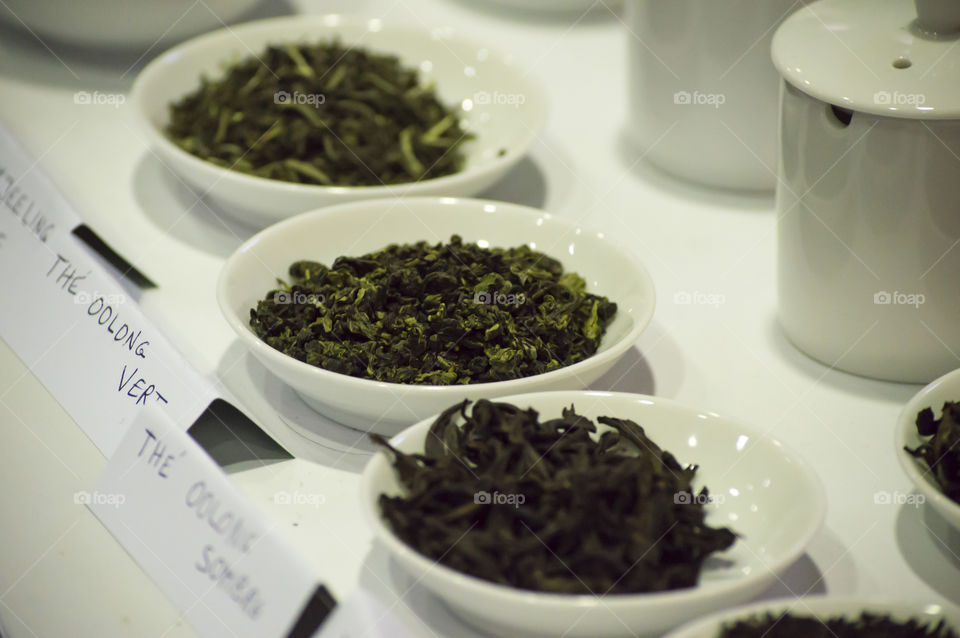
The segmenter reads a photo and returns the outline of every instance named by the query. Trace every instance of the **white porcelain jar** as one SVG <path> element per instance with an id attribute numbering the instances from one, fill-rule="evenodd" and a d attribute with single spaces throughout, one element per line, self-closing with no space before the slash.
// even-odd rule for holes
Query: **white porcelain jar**
<path id="1" fill-rule="evenodd" d="M 960 1 L 950 0 L 894 0 L 821 0 L 797 12 L 780 27 L 772 44 L 773 60 L 782 77 L 779 180 L 777 191 L 778 225 L 778 316 L 786 335 L 800 350 L 830 366 L 864 376 L 922 384 L 960 366 L 960 47 Z"/>
<path id="2" fill-rule="evenodd" d="M 664 170 L 682 178 L 711 186 L 738 190 L 773 191 L 776 179 L 776 129 L 779 77 L 770 60 L 769 47 L 775 28 L 790 12 L 803 4 L 803 0 L 630 0 L 626 2 L 629 56 L 629 137 L 643 157 Z"/>

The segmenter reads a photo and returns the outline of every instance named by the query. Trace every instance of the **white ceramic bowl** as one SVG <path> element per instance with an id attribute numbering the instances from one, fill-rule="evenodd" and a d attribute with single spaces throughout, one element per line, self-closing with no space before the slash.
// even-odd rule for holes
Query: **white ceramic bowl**
<path id="1" fill-rule="evenodd" d="M 488 4 L 506 9 L 510 12 L 519 11 L 542 12 L 546 14 L 558 14 L 577 12 L 584 14 L 594 9 L 597 4 L 594 0 L 481 0 Z M 604 12 L 608 9 L 613 10 L 621 5 L 623 0 L 606 0 L 605 7 L 596 6 L 597 11 Z"/>
<path id="2" fill-rule="evenodd" d="M 945 495 L 926 465 L 919 459 L 914 458 L 903 450 L 905 445 L 913 449 L 921 444 L 922 440 L 915 425 L 917 414 L 926 407 L 932 408 L 936 417 L 940 417 L 942 406 L 947 401 L 960 401 L 960 368 L 935 380 L 921 390 L 905 405 L 898 418 L 895 437 L 896 453 L 902 467 L 919 492 L 934 509 L 939 514 L 956 529 L 960 531 L 960 504 L 955 503 Z"/>
<path id="3" fill-rule="evenodd" d="M 214 32 L 176 46 L 150 63 L 139 75 L 131 93 L 148 138 L 160 159 L 200 192 L 208 194 L 231 214 L 248 223 L 263 226 L 300 212 L 337 203 L 396 195 L 430 195 L 461 196 L 478 194 L 502 177 L 526 152 L 546 119 L 546 105 L 542 90 L 517 68 L 511 59 L 456 37 L 450 29 L 420 30 L 383 24 L 380 20 L 355 20 L 333 15 L 268 19 Z M 435 82 L 439 97 L 447 106 L 464 108 L 463 125 L 477 137 L 461 146 L 467 158 L 463 170 L 451 175 L 398 186 L 331 187 L 290 183 L 251 176 L 216 166 L 181 150 L 164 135 L 170 103 L 199 87 L 201 75 L 219 77 L 225 65 L 261 51 L 269 44 L 296 41 L 328 41 L 336 37 L 344 44 L 398 56 L 404 65 L 419 68 L 423 82 Z"/>
<path id="4" fill-rule="evenodd" d="M 865 612 L 892 616 L 896 620 L 903 621 L 914 618 L 924 622 L 934 624 L 944 618 L 956 630 L 960 630 L 960 621 L 937 604 L 899 600 L 883 600 L 840 597 L 813 596 L 763 602 L 720 612 L 688 624 L 669 634 L 663 638 L 717 638 L 723 625 L 757 615 L 788 613 L 797 616 L 810 616 L 825 620 L 840 616 L 853 619 Z"/>
<path id="5" fill-rule="evenodd" d="M 728 526 L 743 535 L 734 546 L 717 556 L 732 562 L 707 564 L 698 587 L 666 593 L 595 596 L 534 593 L 490 583 L 437 564 L 408 547 L 391 532 L 381 518 L 377 499 L 381 493 L 396 494 L 402 492 L 386 455 L 378 454 L 369 461 L 361 480 L 361 506 L 376 535 L 400 565 L 471 624 L 493 630 L 494 635 L 536 635 L 598 638 L 631 635 L 656 635 L 700 615 L 748 600 L 768 587 L 786 567 L 798 559 L 824 520 L 826 505 L 825 490 L 809 466 L 775 440 L 763 438 L 738 423 L 661 398 L 620 393 L 582 392 L 550 392 L 506 397 L 500 400 L 537 409 L 543 418 L 551 418 L 573 403 L 579 413 L 593 418 L 604 415 L 636 420 L 657 444 L 675 454 L 681 464 L 699 463 L 696 486 L 707 484 L 715 501 L 706 521 L 714 526 Z M 423 451 L 423 442 L 433 418 L 414 425 L 391 440 L 396 447 L 405 452 Z"/>
<path id="6" fill-rule="evenodd" d="M 205 0 L 199 3 L 194 0 L 85 0 L 46 0 L 42 3 L 31 0 L 5 0 L 0 11 L 0 19 L 16 27 L 27 28 L 41 36 L 80 46 L 120 48 L 151 47 L 159 42 L 173 42 L 232 22 L 252 9 L 261 0 Z"/>
<path id="7" fill-rule="evenodd" d="M 390 435 L 466 397 L 476 399 L 534 391 L 584 388 L 605 373 L 636 341 L 652 317 L 656 298 L 653 285 L 644 267 L 604 236 L 538 210 L 503 202 L 449 198 L 406 198 L 398 200 L 371 200 L 306 213 L 274 225 L 248 240 L 227 260 L 218 283 L 218 301 L 226 319 L 255 357 L 296 391 L 311 407 L 345 425 Z M 618 304 L 618 311 L 594 356 L 559 370 L 510 381 L 450 386 L 407 385 L 380 382 L 327 371 L 286 356 L 260 340 L 249 328 L 249 312 L 268 291 L 276 287 L 276 278 L 288 279 L 287 267 L 297 259 L 312 259 L 328 265 L 339 255 L 360 255 L 396 243 L 449 241 L 451 234 L 460 234 L 465 241 L 487 241 L 491 247 L 507 247 L 528 244 L 560 260 L 566 271 L 576 271 L 586 279 L 588 291 L 603 294 Z"/>

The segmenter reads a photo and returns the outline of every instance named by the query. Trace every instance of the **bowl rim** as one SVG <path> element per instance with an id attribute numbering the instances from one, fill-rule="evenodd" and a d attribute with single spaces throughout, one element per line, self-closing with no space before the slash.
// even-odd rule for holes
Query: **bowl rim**
<path id="1" fill-rule="evenodd" d="M 430 189 L 456 188 L 462 182 L 468 182 L 507 168 L 525 156 L 545 125 L 547 114 L 546 91 L 540 83 L 528 74 L 522 74 L 519 67 L 507 62 L 508 56 L 460 36 L 459 31 L 442 32 L 399 24 L 383 24 L 381 19 L 330 13 L 319 15 L 298 15 L 267 18 L 219 28 L 184 41 L 166 50 L 150 61 L 136 76 L 130 92 L 136 117 L 150 144 L 169 157 L 175 157 L 192 171 L 203 175 L 210 181 L 232 180 L 239 186 L 272 190 L 276 195 L 311 196 L 362 196 L 367 198 L 398 195 Z M 403 183 L 356 186 L 329 186 L 296 183 L 250 175 L 216 165 L 193 155 L 173 143 L 149 117 L 150 108 L 142 95 L 167 69 L 168 60 L 178 58 L 221 40 L 226 40 L 250 33 L 280 31 L 298 26 L 321 26 L 332 31 L 327 35 L 318 35 L 314 41 L 337 35 L 337 29 L 367 26 L 376 24 L 376 32 L 386 31 L 405 35 L 412 42 L 435 39 L 445 42 L 489 51 L 489 57 L 515 72 L 516 80 L 524 85 L 525 105 L 536 110 L 533 122 L 504 153 L 481 166 L 467 167 L 452 174 Z M 376 51 L 380 53 L 402 55 L 399 51 Z M 167 104 L 183 96 L 169 96 Z"/>
<path id="2" fill-rule="evenodd" d="M 916 489 L 936 508 L 949 512 L 953 519 L 960 521 L 960 505 L 949 498 L 929 476 L 930 471 L 923 468 L 919 461 L 907 453 L 903 448 L 919 435 L 916 430 L 915 419 L 920 410 L 930 407 L 937 415 L 942 407 L 931 405 L 927 397 L 942 385 L 957 384 L 958 388 L 956 401 L 960 401 L 960 369 L 956 369 L 939 377 L 925 386 L 909 399 L 899 413 L 895 430 L 894 445 L 897 457 L 901 467 Z"/>
<path id="3" fill-rule="evenodd" d="M 858 614 L 875 608 L 885 610 L 895 615 L 917 618 L 924 616 L 943 618 L 952 621 L 952 616 L 943 605 L 934 601 L 925 602 L 922 597 L 894 598 L 886 596 L 852 595 L 848 594 L 840 595 L 817 594 L 808 596 L 785 597 L 753 602 L 721 610 L 696 618 L 677 627 L 662 637 L 665 638 L 690 638 L 706 630 L 718 628 L 724 623 L 760 613 L 788 609 L 797 615 L 816 617 Z M 930 605 L 935 605 L 941 608 L 940 613 L 927 613 L 923 608 Z M 837 607 L 851 607 L 850 611 L 831 611 Z"/>
<path id="4" fill-rule="evenodd" d="M 331 371 L 298 360 L 271 347 L 254 334 L 242 317 L 233 311 L 227 289 L 227 280 L 241 258 L 258 243 L 287 234 L 308 219 L 352 215 L 356 210 L 383 206 L 395 199 L 381 198 L 344 203 L 308 211 L 277 222 L 258 232 L 243 243 L 224 262 L 217 283 L 217 301 L 222 314 L 241 341 L 253 354 L 302 375 L 310 375 L 317 384 L 328 383 L 351 384 L 358 390 L 380 389 L 401 392 L 405 396 L 411 393 L 441 397 L 446 395 L 452 398 L 462 395 L 466 389 L 482 388 L 496 394 L 516 394 L 524 388 L 565 376 L 577 376 L 578 371 L 591 369 L 608 361 L 615 361 L 635 344 L 652 319 L 656 305 L 656 292 L 652 279 L 646 269 L 629 251 L 607 236 L 541 210 L 523 205 L 491 200 L 457 197 L 403 197 L 403 201 L 410 206 L 424 204 L 479 208 L 494 205 L 497 211 L 504 209 L 506 215 L 549 219 L 549 223 L 559 225 L 571 231 L 578 228 L 586 235 L 606 244 L 609 251 L 616 254 L 633 268 L 631 275 L 650 301 L 639 307 L 640 312 L 631 315 L 634 324 L 629 331 L 605 350 L 597 352 L 584 360 L 550 371 L 516 379 L 461 385 L 406 384 L 373 380 Z"/>
<path id="5" fill-rule="evenodd" d="M 824 485 L 810 464 L 801 456 L 775 438 L 732 419 L 713 412 L 706 412 L 672 399 L 633 393 L 582 390 L 578 391 L 551 391 L 502 396 L 495 400 L 513 402 L 534 401 L 542 397 L 563 395 L 574 401 L 578 397 L 606 397 L 620 402 L 657 404 L 691 416 L 691 422 L 718 421 L 775 446 L 799 468 L 805 476 L 811 503 L 817 513 L 779 559 L 750 575 L 689 588 L 662 592 L 618 594 L 566 594 L 530 591 L 490 582 L 458 571 L 425 557 L 398 538 L 387 526 L 380 515 L 375 498 L 371 501 L 366 495 L 374 492 L 373 473 L 388 462 L 384 453 L 378 450 L 365 465 L 360 482 L 360 508 L 376 539 L 385 544 L 392 555 L 401 555 L 403 560 L 415 563 L 422 573 L 435 570 L 455 586 L 472 594 L 516 603 L 520 602 L 557 609 L 575 606 L 584 610 L 600 607 L 624 610 L 637 604 L 664 605 L 691 604 L 702 598 L 728 595 L 735 591 L 759 585 L 773 578 L 802 556 L 806 548 L 822 527 L 827 514 L 827 497 Z M 394 445 L 427 429 L 438 415 L 434 415 L 408 427 L 388 440 Z M 707 420 L 694 418 L 699 414 L 707 414 Z"/>

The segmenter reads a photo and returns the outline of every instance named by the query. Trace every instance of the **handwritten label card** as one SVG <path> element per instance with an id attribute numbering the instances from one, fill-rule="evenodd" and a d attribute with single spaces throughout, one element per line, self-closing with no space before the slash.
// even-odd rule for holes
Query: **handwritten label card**
<path id="1" fill-rule="evenodd" d="M 4 311 L 0 312 L 0 337 L 5 340 L 108 458 L 137 413 L 146 405 L 162 406 L 176 423 L 186 430 L 217 395 L 210 383 L 189 366 L 155 326 L 151 324 L 114 278 L 87 251 L 86 246 L 70 233 L 81 221 L 71 207 L 5 130 L 0 125 L 0 297 Z"/>
<path id="2" fill-rule="evenodd" d="M 89 507 L 203 636 L 225 636 L 250 637 L 312 635 L 333 604 L 332 598 L 316 597 L 317 580 L 261 513 L 231 484 L 214 461 L 155 405 L 143 410 L 120 444 L 91 495 Z"/>
<path id="3" fill-rule="evenodd" d="M 285 636 L 299 638 L 312 635 L 336 602 L 263 516 L 233 486 L 218 466 L 185 431 L 218 395 L 209 380 L 198 374 L 142 313 L 136 303 L 71 232 L 82 221 L 6 130 L 0 125 L 0 299 L 0 337 L 6 341 L 110 461 L 88 500 L 89 507 L 203 636 Z"/>

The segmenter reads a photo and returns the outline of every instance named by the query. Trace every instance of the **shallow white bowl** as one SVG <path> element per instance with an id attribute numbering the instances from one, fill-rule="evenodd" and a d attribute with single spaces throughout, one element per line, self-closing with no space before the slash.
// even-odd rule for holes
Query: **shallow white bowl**
<path id="1" fill-rule="evenodd" d="M 768 587 L 784 569 L 800 557 L 825 518 L 826 500 L 823 487 L 809 466 L 777 441 L 764 438 L 736 422 L 662 398 L 620 393 L 582 392 L 549 392 L 508 397 L 499 400 L 537 409 L 543 418 L 552 418 L 573 403 L 579 413 L 592 418 L 604 415 L 631 419 L 639 423 L 654 442 L 674 454 L 681 464 L 699 463 L 696 486 L 707 485 L 715 500 L 706 521 L 715 526 L 728 526 L 743 535 L 733 547 L 717 557 L 731 562 L 708 561 L 698 587 L 666 593 L 594 596 L 535 593 L 494 584 L 457 572 L 422 556 L 393 535 L 381 517 L 377 500 L 380 494 L 402 493 L 386 454 L 376 454 L 366 466 L 361 482 L 361 507 L 379 539 L 402 567 L 468 622 L 499 635 L 532 635 L 600 638 L 631 635 L 657 635 L 697 616 L 748 600 Z M 424 439 L 434 419 L 424 420 L 391 439 L 402 452 L 423 452 Z"/>
<path id="2" fill-rule="evenodd" d="M 902 621 L 915 618 L 921 621 L 934 624 L 944 618 L 956 630 L 960 630 L 959 620 L 937 604 L 899 600 L 886 600 L 840 597 L 812 596 L 798 598 L 767 601 L 720 612 L 688 624 L 669 634 L 663 638 L 718 638 L 720 630 L 725 624 L 757 615 L 788 613 L 795 616 L 810 616 L 825 620 L 839 616 L 854 619 L 863 612 L 891 615 L 895 620 Z"/>
<path id="3" fill-rule="evenodd" d="M 503 8 L 511 12 L 519 10 L 532 11 L 547 13 L 563 13 L 580 12 L 584 14 L 593 9 L 596 4 L 595 0 L 480 0 L 488 4 Z M 602 8 L 598 5 L 595 10 L 599 12 L 610 10 L 610 12 L 621 4 L 622 0 L 608 0 L 604 3 L 608 6 Z"/>
<path id="4" fill-rule="evenodd" d="M 960 401 L 960 368 L 935 380 L 918 392 L 905 406 L 899 415 L 895 434 L 896 454 L 905 472 L 928 503 L 955 529 L 960 530 L 960 504 L 955 503 L 946 496 L 924 463 L 905 452 L 903 448 L 907 446 L 913 449 L 920 445 L 923 439 L 919 435 L 915 424 L 917 415 L 923 409 L 929 407 L 933 409 L 935 416 L 939 419 L 943 404 L 947 401 Z"/>
<path id="5" fill-rule="evenodd" d="M 265 367 L 291 386 L 312 408 L 345 425 L 390 435 L 465 398 L 477 399 L 534 391 L 584 388 L 602 375 L 634 344 L 652 317 L 655 301 L 654 286 L 643 266 L 601 233 L 593 232 L 539 210 L 503 202 L 449 198 L 408 198 L 359 202 L 299 215 L 266 229 L 248 240 L 226 261 L 218 285 L 218 302 L 225 317 L 242 341 Z M 288 266 L 297 259 L 311 259 L 330 265 L 337 256 L 363 254 L 397 243 L 449 241 L 451 234 L 460 234 L 466 242 L 486 241 L 492 247 L 512 247 L 526 243 L 561 261 L 566 271 L 575 271 L 586 279 L 588 291 L 604 295 L 618 304 L 618 311 L 593 357 L 558 370 L 510 381 L 450 386 L 407 385 L 362 379 L 321 369 L 289 357 L 264 343 L 249 329 L 249 312 L 268 291 L 276 287 L 276 278 L 288 279 Z"/>
<path id="6" fill-rule="evenodd" d="M 268 19 L 221 30 L 190 40 L 168 51 L 142 69 L 131 92 L 147 136 L 159 158 L 195 188 L 220 203 L 227 212 L 250 224 L 262 226 L 306 210 L 350 201 L 397 195 L 473 196 L 496 182 L 526 153 L 546 119 L 546 106 L 543 91 L 517 68 L 512 59 L 456 37 L 451 29 L 420 30 L 383 24 L 380 20 L 360 20 L 333 15 Z M 183 151 L 166 137 L 163 130 L 169 119 L 169 104 L 199 87 L 201 76 L 221 77 L 224 65 L 261 52 L 270 43 L 328 41 L 337 37 L 345 45 L 356 45 L 375 52 L 397 55 L 404 65 L 421 69 L 421 82 L 435 82 L 439 98 L 450 107 L 464 107 L 463 125 L 476 136 L 461 147 L 467 159 L 462 171 L 451 175 L 398 186 L 331 187 L 289 183 L 247 175 L 222 168 Z"/>
<path id="7" fill-rule="evenodd" d="M 75 0 L 5 0 L 0 8 L 0 19 L 16 27 L 28 29 L 44 37 L 86 47 L 113 48 L 152 47 L 161 42 L 172 42 L 228 24 L 252 9 L 260 0 L 190 0 Z"/>

